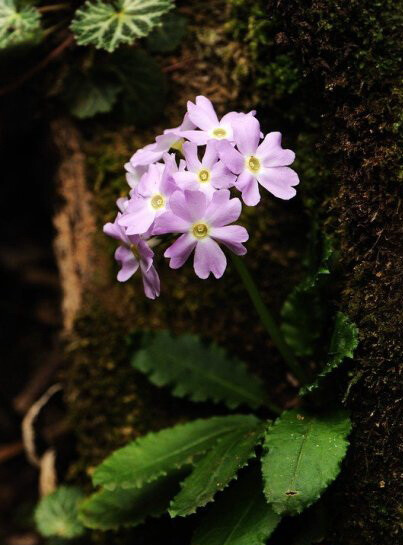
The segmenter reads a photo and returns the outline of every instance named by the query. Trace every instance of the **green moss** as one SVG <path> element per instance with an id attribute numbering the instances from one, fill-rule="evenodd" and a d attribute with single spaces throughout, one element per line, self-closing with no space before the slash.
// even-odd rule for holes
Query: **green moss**
<path id="1" fill-rule="evenodd" d="M 400 153 L 397 140 L 401 126 L 402 95 L 399 80 L 401 57 L 401 40 L 402 6 L 391 0 L 364 1 L 360 0 L 326 2 L 319 0 L 303 3 L 291 0 L 286 2 L 233 0 L 234 32 L 245 43 L 258 84 L 260 104 L 271 110 L 275 121 L 284 109 L 299 146 L 296 165 L 303 181 L 302 190 L 308 216 L 320 209 L 319 222 L 339 240 L 344 275 L 339 285 L 343 307 L 358 324 L 361 334 L 361 344 L 355 371 L 358 378 L 347 399 L 356 425 L 353 444 L 338 491 L 336 520 L 331 541 L 345 545 L 392 543 L 400 529 L 400 515 L 396 508 L 398 455 L 393 422 L 399 418 L 396 412 L 397 397 L 395 368 L 398 364 L 402 340 L 396 338 L 396 329 L 401 318 L 398 301 L 403 295 L 398 271 L 403 267 L 399 251 L 398 224 L 401 220 L 401 211 L 395 205 L 399 201 L 398 164 Z M 293 73 L 297 74 L 298 86 L 292 86 Z M 287 82 L 287 88 L 280 89 L 283 81 Z"/>

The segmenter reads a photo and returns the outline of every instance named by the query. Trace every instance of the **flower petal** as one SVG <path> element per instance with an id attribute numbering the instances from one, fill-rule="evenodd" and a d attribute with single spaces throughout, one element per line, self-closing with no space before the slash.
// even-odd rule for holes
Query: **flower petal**
<path id="1" fill-rule="evenodd" d="M 120 217 L 118 221 L 119 225 L 126 227 L 126 235 L 144 234 L 151 226 L 155 218 L 155 211 L 153 211 L 149 205 L 148 200 L 144 199 L 136 199 L 128 211 Z"/>
<path id="2" fill-rule="evenodd" d="M 242 209 L 241 201 L 237 198 L 230 198 L 230 192 L 226 189 L 216 190 L 208 206 L 204 217 L 207 223 L 208 223 L 213 227 L 220 227 L 236 221 L 239 217 Z"/>
<path id="3" fill-rule="evenodd" d="M 238 190 L 242 190 L 243 188 L 247 186 L 254 177 L 253 176 L 249 171 L 245 170 L 239 176 L 235 182 L 235 186 Z"/>
<path id="4" fill-rule="evenodd" d="M 189 140 L 189 141 L 194 142 L 198 145 L 205 145 L 210 138 L 209 133 L 205 131 L 199 130 L 186 130 L 180 132 L 180 136 Z"/>
<path id="5" fill-rule="evenodd" d="M 182 266 L 186 261 L 195 247 L 198 242 L 188 233 L 182 235 L 165 251 L 164 256 L 170 258 L 170 268 L 176 269 Z"/>
<path id="6" fill-rule="evenodd" d="M 260 140 L 260 125 L 257 119 L 251 115 L 244 115 L 235 122 L 234 123 L 234 139 L 239 150 L 242 154 L 247 156 L 255 154 Z"/>
<path id="7" fill-rule="evenodd" d="M 166 212 L 157 217 L 153 229 L 153 235 L 160 235 L 170 233 L 181 233 L 188 231 L 191 224 L 191 222 L 185 220 L 171 212 Z"/>
<path id="8" fill-rule="evenodd" d="M 142 274 L 144 291 L 146 296 L 150 299 L 154 299 L 160 295 L 160 281 L 159 276 L 153 264 L 148 270 L 141 265 Z"/>
<path id="9" fill-rule="evenodd" d="M 196 105 L 204 110 L 209 116 L 210 117 L 214 124 L 218 123 L 218 119 L 214 107 L 211 102 L 208 98 L 203 96 L 204 95 L 200 95 L 196 97 Z"/>
<path id="10" fill-rule="evenodd" d="M 210 236 L 214 239 L 222 243 L 226 246 L 237 255 L 244 255 L 247 251 L 242 242 L 248 241 L 249 237 L 247 230 L 243 227 L 238 225 L 228 225 L 228 226 L 212 228 L 210 232 Z"/>
<path id="11" fill-rule="evenodd" d="M 214 166 L 211 171 L 211 183 L 215 188 L 220 189 L 227 189 L 233 187 L 236 179 L 236 175 L 232 174 L 230 170 L 226 167 L 222 161 L 218 161 Z"/>
<path id="12" fill-rule="evenodd" d="M 296 154 L 291 150 L 281 148 L 281 139 L 282 137 L 280 132 L 270 132 L 265 138 L 256 151 L 257 156 L 261 157 L 265 167 L 287 166 L 293 163 Z"/>
<path id="13" fill-rule="evenodd" d="M 198 180 L 197 174 L 193 172 L 183 171 L 172 174 L 175 181 L 180 188 L 186 188 L 187 185 L 194 182 L 197 182 Z"/>
<path id="14" fill-rule="evenodd" d="M 103 228 L 103 232 L 107 235 L 120 241 L 126 242 L 127 237 L 125 235 L 124 229 L 118 224 L 116 219 L 114 223 L 109 222 L 104 225 Z"/>
<path id="15" fill-rule="evenodd" d="M 207 142 L 205 153 L 202 162 L 202 166 L 207 169 L 211 170 L 216 163 L 218 159 L 218 153 L 216 147 L 216 141 L 212 140 L 211 140 Z"/>
<path id="16" fill-rule="evenodd" d="M 140 255 L 140 263 L 143 268 L 148 271 L 151 267 L 153 263 L 154 253 L 148 245 L 147 242 L 139 237 L 139 240 L 136 242 L 132 242 L 137 245 L 137 248 Z"/>
<path id="17" fill-rule="evenodd" d="M 189 101 L 188 100 L 187 106 L 190 120 L 199 128 L 206 131 L 218 124 L 218 120 L 216 116 L 216 121 L 212 116 L 210 111 L 206 111 L 200 106 L 196 105 Z"/>
<path id="18" fill-rule="evenodd" d="M 115 253 L 115 259 L 121 264 L 121 268 L 117 275 L 117 280 L 121 282 L 127 281 L 137 270 L 139 266 L 139 262 L 138 261 L 131 250 L 123 246 L 119 246 Z"/>
<path id="19" fill-rule="evenodd" d="M 220 158 L 223 162 L 233 173 L 238 174 L 242 172 L 244 168 L 245 159 L 227 140 L 223 140 L 216 144 L 219 155 Z"/>
<path id="20" fill-rule="evenodd" d="M 242 198 L 245 204 L 249 206 L 255 206 L 259 203 L 260 199 L 259 185 L 256 179 L 251 175 L 249 182 L 244 185 L 241 189 L 242 193 Z"/>
<path id="21" fill-rule="evenodd" d="M 287 200 L 295 196 L 296 192 L 293 186 L 299 185 L 299 179 L 297 173 L 289 167 L 274 167 L 272 168 L 266 168 L 259 173 L 258 178 L 259 183 L 275 196 L 282 199 Z"/>
<path id="22" fill-rule="evenodd" d="M 207 279 L 211 271 L 216 278 L 220 278 L 223 274 L 226 268 L 227 262 L 225 255 L 217 243 L 209 237 L 205 239 L 197 242 L 194 259 L 194 269 L 197 276 L 203 279 Z"/>
<path id="23" fill-rule="evenodd" d="M 192 172 L 198 172 L 201 168 L 201 163 L 198 157 L 197 150 L 198 148 L 196 144 L 192 142 L 186 142 L 183 146 L 183 151 L 187 164 L 188 170 Z"/>
<path id="24" fill-rule="evenodd" d="M 202 192 L 185 190 L 184 192 L 180 191 L 176 191 L 170 198 L 170 207 L 173 213 L 189 223 L 191 223 L 203 217 L 207 206 L 207 201 L 206 197 Z"/>

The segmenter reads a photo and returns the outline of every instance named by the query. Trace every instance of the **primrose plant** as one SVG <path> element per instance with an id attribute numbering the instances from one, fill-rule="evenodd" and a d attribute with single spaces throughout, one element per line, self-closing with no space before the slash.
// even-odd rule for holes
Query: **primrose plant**
<path id="1" fill-rule="evenodd" d="M 54 535 L 53 527 L 70 527 L 70 535 L 84 532 L 86 528 L 108 530 L 139 525 L 148 517 L 162 516 L 185 517 L 195 514 L 195 531 L 191 545 L 264 545 L 284 517 L 297 515 L 316 502 L 338 473 L 347 448 L 351 422 L 345 411 L 333 405 L 327 391 L 329 375 L 347 358 L 351 358 L 358 343 L 358 330 L 345 314 L 337 312 L 330 315 L 326 293 L 334 255 L 330 241 L 324 240 L 306 278 L 290 293 L 283 306 L 280 327 L 274 320 L 243 260 L 249 235 L 243 226 L 236 224 L 242 211 L 242 202 L 248 206 L 257 206 L 263 189 L 283 200 L 295 196 L 298 176 L 290 167 L 295 157 L 293 151 L 281 148 L 281 133 L 273 132 L 264 136 L 254 112 L 231 112 L 219 119 L 210 101 L 201 95 L 190 103 L 181 125 L 157 137 L 155 142 L 136 152 L 126 166 L 129 196 L 118 200 L 118 211 L 114 222 L 104 225 L 104 232 L 120 242 L 114 257 L 121 265 L 117 280 L 125 282 L 140 269 L 146 296 L 154 300 L 160 294 L 160 282 L 154 263 L 155 237 L 178 236 L 164 252 L 172 269 L 179 269 L 194 252 L 193 269 L 199 278 L 222 277 L 228 263 L 223 248 L 232 254 L 234 265 L 266 330 L 301 388 L 293 401 L 297 409 L 283 410 L 270 400 L 260 379 L 249 372 L 247 365 L 213 343 L 207 343 L 192 335 L 174 336 L 165 331 L 134 336 L 129 347 L 133 347 L 132 365 L 136 371 L 144 373 L 154 385 L 171 389 L 172 395 L 193 401 L 225 404 L 230 414 L 198 419 L 145 435 L 112 453 L 93 471 L 92 480 L 98 490 L 84 500 L 76 489 L 71 490 L 72 501 L 67 501 L 68 486 L 43 500 L 36 512 L 37 524 L 43 535 Z M 319 370 L 314 377 L 306 364 L 316 360 Z M 316 533 L 314 539 L 318 543 L 324 536 Z"/>
<path id="2" fill-rule="evenodd" d="M 295 159 L 294 151 L 282 149 L 280 133 L 269 133 L 264 139 L 255 112 L 246 113 L 230 112 L 219 120 L 210 99 L 199 95 L 194 103 L 190 102 L 182 124 L 174 129 L 169 129 L 152 144 L 136 152 L 126 166 L 128 183 L 131 187 L 129 198 L 118 201 L 119 211 L 113 224 L 106 224 L 103 231 L 119 240 L 121 244 L 115 254 L 116 260 L 122 265 L 117 280 L 124 281 L 141 268 L 146 296 L 153 299 L 160 294 L 160 282 L 153 264 L 152 237 L 175 234 L 180 235 L 164 254 L 173 270 L 180 268 L 194 251 L 194 271 L 199 278 L 208 278 L 211 272 L 217 279 L 222 276 L 228 264 L 222 245 L 238 256 L 246 254 L 245 242 L 250 238 L 245 228 L 235 224 L 242 212 L 242 202 L 230 192 L 240 190 L 245 205 L 256 206 L 260 200 L 259 185 L 277 197 L 288 200 L 296 194 L 294 187 L 299 183 L 298 175 L 289 166 Z M 169 153 L 169 149 L 177 140 L 182 140 L 183 159 L 177 161 L 175 154 Z"/>

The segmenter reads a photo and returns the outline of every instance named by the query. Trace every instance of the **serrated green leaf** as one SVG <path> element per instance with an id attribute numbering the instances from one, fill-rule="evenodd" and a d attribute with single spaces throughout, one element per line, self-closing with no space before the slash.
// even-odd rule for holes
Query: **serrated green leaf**
<path id="1" fill-rule="evenodd" d="M 329 282 L 330 264 L 333 254 L 333 249 L 330 239 L 326 238 L 323 240 L 322 257 L 316 272 L 310 274 L 299 284 L 291 291 L 284 303 L 281 313 L 282 320 L 281 329 L 287 343 L 292 349 L 295 355 L 299 357 L 308 357 L 314 354 L 316 342 L 321 335 L 325 323 L 325 319 L 327 312 L 327 302 L 322 294 Z"/>
<path id="2" fill-rule="evenodd" d="M 73 84 L 69 86 L 65 98 L 71 114 L 80 119 L 85 119 L 90 118 L 100 113 L 106 113 L 111 111 L 115 104 L 119 93 L 122 89 L 121 85 L 115 82 L 104 79 L 81 76 L 76 76 L 73 81 Z"/>
<path id="3" fill-rule="evenodd" d="M 140 487 L 145 483 L 152 481 L 192 462 L 194 458 L 213 447 L 218 439 L 236 429 L 251 418 L 240 414 L 196 420 L 141 437 L 124 447 L 114 452 L 95 469 L 93 476 L 93 485 L 101 485 L 111 490 L 117 487 L 125 488 Z"/>
<path id="4" fill-rule="evenodd" d="M 263 386 L 259 379 L 249 373 L 244 363 L 236 359 L 229 358 L 224 349 L 214 344 L 206 347 L 197 336 L 189 335 L 183 335 L 175 338 L 165 331 L 156 334 L 151 341 L 147 340 L 147 346 L 135 354 L 131 364 L 137 369 L 147 374 L 151 382 L 158 386 L 167 386 L 171 387 L 172 394 L 178 397 L 187 397 L 194 401 L 205 401 L 224 402 L 230 409 L 243 404 L 255 408 L 264 404 L 265 398 Z"/>
<path id="5" fill-rule="evenodd" d="M 268 538 L 279 523 L 280 518 L 266 501 L 262 491 L 262 482 L 258 471 L 248 470 L 234 483 L 220 495 L 212 506 L 194 535 L 191 545 L 265 545 Z"/>
<path id="6" fill-rule="evenodd" d="M 297 514 L 316 501 L 327 487 L 338 475 L 340 468 L 340 464 L 345 455 L 348 444 L 347 438 L 351 426 L 349 418 L 344 411 L 339 411 L 323 416 L 315 416 L 303 411 L 294 410 L 283 413 L 268 430 L 265 439 L 265 453 L 262 459 L 262 467 L 265 486 L 264 490 L 267 500 L 278 514 Z"/>
<path id="7" fill-rule="evenodd" d="M 219 439 L 216 444 L 203 458 L 196 462 L 195 468 L 182 484 L 180 492 L 172 501 L 169 510 L 170 516 L 186 516 L 195 512 L 199 507 L 203 507 L 212 500 L 217 492 L 222 490 L 235 478 L 238 471 L 247 464 L 254 455 L 254 448 L 262 437 L 266 425 L 251 415 L 249 421 L 245 421 L 239 428 Z"/>
<path id="8" fill-rule="evenodd" d="M 187 26 L 187 19 L 176 12 L 174 13 L 169 13 L 162 18 L 160 24 L 157 25 L 147 38 L 147 48 L 152 52 L 170 52 L 176 49 L 181 42 L 186 32 Z"/>
<path id="9" fill-rule="evenodd" d="M 112 53 L 120 44 L 132 44 L 135 39 L 146 36 L 159 21 L 162 15 L 166 13 L 174 7 L 172 0 L 114 0 L 109 2 L 102 0 L 87 0 L 82 8 L 77 10 L 71 26 L 73 32 L 79 45 L 93 45 L 97 48 L 102 48 Z"/>
<path id="10" fill-rule="evenodd" d="M 41 36 L 41 26 L 40 22 L 41 16 L 37 9 L 19 0 L 0 0 L 0 49 L 25 43 L 35 41 Z"/>
<path id="11" fill-rule="evenodd" d="M 34 516 L 36 525 L 39 532 L 42 536 L 47 537 L 73 538 L 81 536 L 86 530 L 78 518 L 78 504 L 84 497 L 84 493 L 79 489 L 75 487 L 65 486 L 61 486 L 52 493 L 42 498 L 37 507 Z"/>
<path id="12" fill-rule="evenodd" d="M 140 488 L 123 489 L 119 488 L 112 491 L 105 489 L 97 492 L 81 503 L 79 510 L 79 518 L 85 526 L 92 529 L 109 530 L 117 529 L 121 527 L 133 527 L 139 525 L 149 516 L 155 517 L 161 515 L 167 510 L 170 501 L 179 489 L 179 482 L 185 473 L 181 470 L 147 484 Z"/>
<path id="13" fill-rule="evenodd" d="M 158 119 L 165 105 L 167 86 L 165 77 L 156 61 L 143 50 L 137 48 L 128 50 L 121 49 L 111 56 L 111 69 L 123 88 L 122 99 L 118 103 L 115 113 L 124 123 L 146 126 Z"/>
<path id="14" fill-rule="evenodd" d="M 338 312 L 336 316 L 334 328 L 330 344 L 328 360 L 322 370 L 318 375 L 315 381 L 310 385 L 306 386 L 301 389 L 300 395 L 304 395 L 317 389 L 324 378 L 340 365 L 345 358 L 353 358 L 355 349 L 358 345 L 358 330 L 354 323 L 342 312 Z"/>

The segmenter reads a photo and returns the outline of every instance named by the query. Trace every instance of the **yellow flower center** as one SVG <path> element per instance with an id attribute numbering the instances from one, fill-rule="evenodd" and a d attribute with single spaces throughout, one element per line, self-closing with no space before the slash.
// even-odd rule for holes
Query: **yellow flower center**
<path id="1" fill-rule="evenodd" d="M 193 234 L 196 238 L 201 239 L 205 238 L 208 234 L 208 227 L 206 224 L 202 223 L 198 223 L 194 225 L 192 230 Z"/>
<path id="2" fill-rule="evenodd" d="M 161 208 L 164 207 L 165 203 L 163 196 L 159 194 L 155 195 L 154 195 L 151 200 L 151 206 L 156 210 Z"/>
<path id="3" fill-rule="evenodd" d="M 207 169 L 204 169 L 200 170 L 198 175 L 199 179 L 199 182 L 204 183 L 208 182 L 210 178 L 210 173 Z"/>
<path id="4" fill-rule="evenodd" d="M 226 130 L 221 128 L 218 128 L 213 131 L 213 134 L 216 138 L 221 139 L 219 138 L 224 138 L 227 134 Z"/>
<path id="5" fill-rule="evenodd" d="M 247 166 L 249 169 L 250 170 L 254 172 L 258 172 L 260 168 L 260 163 L 259 159 L 253 156 L 252 156 L 247 159 Z"/>

